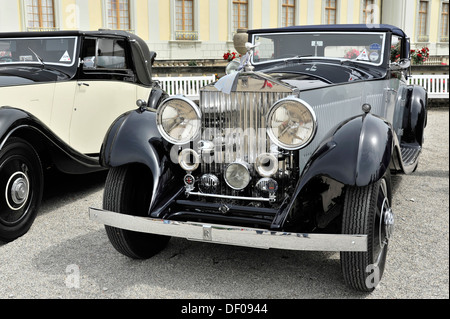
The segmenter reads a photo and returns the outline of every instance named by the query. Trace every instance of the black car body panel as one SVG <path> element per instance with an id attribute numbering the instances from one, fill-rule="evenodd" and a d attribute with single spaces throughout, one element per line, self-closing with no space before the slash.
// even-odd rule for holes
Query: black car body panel
<path id="1" fill-rule="evenodd" d="M 158 91 L 149 102 L 151 109 L 130 112 L 114 124 L 106 137 L 102 151 L 102 164 L 112 169 L 105 189 L 106 199 L 103 210 L 90 208 L 91 219 L 105 224 L 110 241 L 119 252 L 133 258 L 148 258 L 163 248 L 170 236 L 217 243 L 255 247 L 309 250 L 340 251 L 345 281 L 357 290 L 372 291 L 376 284 L 367 283 L 365 273 L 374 264 L 381 278 L 394 225 L 392 202 L 391 172 L 410 174 L 417 168 L 427 116 L 427 93 L 422 87 L 407 85 L 410 62 L 409 40 L 400 29 L 387 25 L 327 25 L 323 26 L 305 26 L 248 31 L 247 53 L 228 75 L 201 89 L 198 106 L 184 96 L 167 97 Z M 150 247 L 155 248 L 147 254 L 141 251 Z M 139 190 L 132 187 L 133 183 L 139 183 Z M 136 203 L 143 204 L 138 210 Z"/>
<path id="2" fill-rule="evenodd" d="M 181 178 L 183 172 L 169 155 L 172 150 L 155 127 L 157 114 L 153 111 L 133 112 L 127 115 L 112 127 L 106 138 L 102 155 L 102 164 L 108 167 L 117 167 L 134 163 L 141 163 L 148 167 L 154 175 L 153 194 L 163 198 L 171 198 L 171 202 L 164 205 L 155 211 L 153 203 L 148 215 L 152 217 L 182 220 L 196 219 L 218 221 L 235 218 L 234 224 L 239 224 L 239 219 L 245 214 L 249 220 L 241 219 L 245 225 L 256 224 L 271 229 L 283 229 L 290 218 L 298 220 L 293 211 L 297 209 L 302 192 L 313 184 L 316 179 L 331 179 L 333 184 L 362 187 L 377 182 L 389 169 L 396 168 L 410 174 L 415 163 L 403 163 L 401 153 L 402 145 L 406 144 L 420 147 L 422 135 L 426 122 L 426 93 L 422 87 L 400 86 L 398 90 L 404 90 L 407 95 L 397 101 L 388 95 L 391 76 L 401 76 L 402 72 L 391 72 L 387 66 L 386 58 L 381 66 L 373 66 L 350 61 L 316 60 L 310 56 L 298 60 L 294 58 L 255 66 L 254 75 L 243 73 L 240 77 L 261 77 L 261 82 L 283 85 L 314 107 L 317 103 L 323 111 L 321 118 L 335 116 L 335 124 L 316 135 L 315 142 L 300 151 L 298 174 L 289 196 L 283 197 L 277 205 L 253 206 L 244 201 L 236 205 L 228 204 L 226 217 L 208 214 L 208 211 L 220 212 L 221 203 L 198 201 L 180 191 L 184 186 Z M 289 28 L 248 31 L 250 40 L 254 34 L 323 31 L 385 32 L 389 34 L 404 35 L 401 30 L 386 25 L 371 31 L 361 26 L 341 25 L 321 28 Z M 384 118 L 382 100 L 388 101 L 390 109 L 402 106 L 407 117 L 400 112 L 394 114 L 404 120 L 399 124 Z M 353 103 L 348 112 L 354 116 L 331 113 L 343 108 L 347 103 Z M 260 216 L 258 209 L 267 211 L 266 217 L 256 219 L 251 216 Z M 157 98 L 157 103 L 152 103 L 151 108 L 155 109 L 165 100 Z M 369 109 L 366 113 L 362 108 L 366 103 L 378 109 Z M 309 226 L 304 231 L 310 231 L 318 226 Z M 175 189 L 166 185 L 176 182 Z M 319 130 L 325 127 L 319 121 Z M 403 136 L 397 136 L 398 131 L 403 132 Z M 195 148 L 197 140 L 190 144 Z M 390 52 L 385 52 L 383 56 L 388 57 Z M 258 84 L 263 91 L 264 85 Z"/>

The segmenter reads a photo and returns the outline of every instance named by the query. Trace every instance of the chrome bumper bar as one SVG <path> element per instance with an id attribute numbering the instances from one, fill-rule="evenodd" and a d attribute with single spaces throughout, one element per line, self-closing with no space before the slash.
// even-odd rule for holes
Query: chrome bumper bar
<path id="1" fill-rule="evenodd" d="M 92 221 L 117 228 L 133 231 L 175 237 L 184 238 L 189 240 L 249 247 L 267 249 L 273 248 L 278 249 L 309 251 L 367 251 L 367 235 L 317 234 L 296 233 L 278 232 L 262 229 L 202 223 L 196 222 L 182 222 L 131 216 L 102 210 L 94 208 L 89 208 L 89 216 Z"/>

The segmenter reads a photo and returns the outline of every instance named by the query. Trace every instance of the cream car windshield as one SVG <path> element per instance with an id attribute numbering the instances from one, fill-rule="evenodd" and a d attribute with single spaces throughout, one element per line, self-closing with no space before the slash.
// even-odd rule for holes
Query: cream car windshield
<path id="1" fill-rule="evenodd" d="M 330 32 L 303 33 L 291 33 L 259 34 L 253 36 L 253 43 L 258 45 L 254 50 L 253 59 L 253 63 L 257 64 L 271 62 L 279 60 L 309 58 L 312 57 L 316 59 L 334 59 L 343 61 L 348 60 L 377 65 L 383 64 L 383 54 L 385 47 L 385 33 L 362 33 L 348 32 L 344 33 Z"/>
<path id="2" fill-rule="evenodd" d="M 32 64 L 66 66 L 68 67 L 73 66 L 77 58 L 76 57 L 77 37 L 40 37 L 38 38 L 0 38 L 0 65 L 11 64 Z"/>

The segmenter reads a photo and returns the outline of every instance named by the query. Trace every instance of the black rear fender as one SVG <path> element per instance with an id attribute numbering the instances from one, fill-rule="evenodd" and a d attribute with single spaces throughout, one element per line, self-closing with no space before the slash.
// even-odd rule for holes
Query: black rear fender
<path id="1" fill-rule="evenodd" d="M 427 113 L 428 93 L 423 87 L 415 85 L 413 86 L 408 86 L 408 90 L 407 99 L 405 107 L 405 112 L 403 118 L 403 125 L 402 123 L 403 134 L 401 138 L 401 143 L 403 143 L 422 146 L 424 134 L 424 130 L 427 124 Z"/>
<path id="2" fill-rule="evenodd" d="M 31 114 L 19 109 L 8 107 L 0 107 L 0 150 L 11 137 L 19 137 L 29 142 L 39 155 L 43 167 L 54 165 L 62 172 L 70 174 L 83 174 L 98 171 L 103 169 L 100 165 L 97 158 L 84 155 L 73 149 L 63 141 L 55 134 L 43 123 Z"/>

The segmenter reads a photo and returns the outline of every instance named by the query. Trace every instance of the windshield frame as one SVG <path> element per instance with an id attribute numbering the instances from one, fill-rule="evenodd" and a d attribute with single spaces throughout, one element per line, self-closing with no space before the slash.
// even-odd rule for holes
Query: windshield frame
<path id="1" fill-rule="evenodd" d="M 48 65 L 62 67 L 69 68 L 73 67 L 77 62 L 77 65 L 79 61 L 78 53 L 77 55 L 79 36 L 44 36 L 42 37 L 15 37 L 11 38 L 7 37 L 0 37 L 0 41 L 24 40 L 53 39 L 51 40 L 64 39 L 74 39 L 73 52 L 72 51 L 73 57 L 71 63 L 72 64 L 54 62 L 45 60 L 45 57 L 40 57 L 43 59 L 43 63 L 40 61 L 17 61 L 0 63 L 0 67 L 4 66 L 17 65 L 36 65 L 40 66 L 44 64 L 44 65 Z M 32 54 L 31 50 L 29 54 Z"/>
<path id="2" fill-rule="evenodd" d="M 258 33 L 252 34 L 251 40 L 253 45 L 256 45 L 256 37 L 263 36 L 301 35 L 314 35 L 343 34 L 347 35 L 351 34 L 364 35 L 378 35 L 383 37 L 381 41 L 382 43 L 382 47 L 380 51 L 380 63 L 375 63 L 368 61 L 353 59 L 341 58 L 335 57 L 307 56 L 302 57 L 300 51 L 300 56 L 294 56 L 286 58 L 268 60 L 257 62 L 255 62 L 252 54 L 251 60 L 251 64 L 256 66 L 261 65 L 298 59 L 299 60 L 305 59 L 312 60 L 335 60 L 341 62 L 348 61 L 358 63 L 366 64 L 372 66 L 381 66 L 386 63 L 385 58 L 386 42 L 388 38 L 386 32 L 373 32 L 355 31 L 351 32 L 339 31 L 327 31 L 321 32 L 313 31 L 309 32 L 270 32 Z"/>

